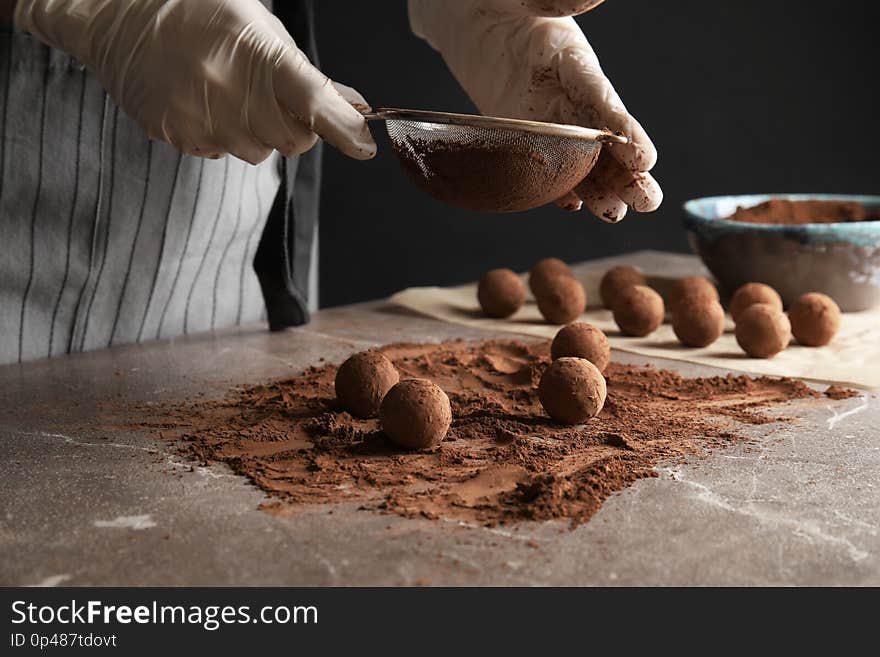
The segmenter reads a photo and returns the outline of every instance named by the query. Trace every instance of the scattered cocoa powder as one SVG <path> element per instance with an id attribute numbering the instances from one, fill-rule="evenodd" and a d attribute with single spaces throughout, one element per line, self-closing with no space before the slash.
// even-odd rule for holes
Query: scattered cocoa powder
<path id="1" fill-rule="evenodd" d="M 772 199 L 750 208 L 739 207 L 727 220 L 760 224 L 774 224 L 799 225 L 821 223 L 842 223 L 880 220 L 880 210 L 866 207 L 860 203 L 847 201 L 826 201 L 816 200 L 794 201 L 783 199 Z"/>
<path id="2" fill-rule="evenodd" d="M 855 397 L 859 395 L 858 391 L 841 387 L 837 385 L 831 385 L 824 391 L 824 395 L 829 398 L 835 400 L 841 400 Z"/>
<path id="3" fill-rule="evenodd" d="M 611 363 L 606 370 L 607 398 L 602 412 L 582 426 L 565 426 L 548 419 L 538 400 L 537 385 L 549 362 L 549 342 L 490 341 L 478 343 L 455 341 L 439 344 L 395 344 L 380 349 L 400 371 L 402 378 L 429 378 L 447 392 L 452 403 L 453 422 L 446 439 L 432 451 L 410 452 L 396 447 L 381 433 L 377 419 L 356 419 L 338 407 L 332 391 L 336 365 L 312 367 L 292 379 L 234 390 L 225 401 L 192 402 L 171 415 L 189 430 L 181 446 L 185 453 L 202 462 L 224 462 L 278 500 L 265 506 L 268 512 L 289 512 L 300 504 L 348 502 L 405 516 L 442 517 L 492 524 L 531 519 L 565 518 L 575 524 L 588 520 L 608 496 L 641 478 L 654 476 L 657 462 L 698 453 L 707 446 L 724 445 L 738 438 L 732 421 L 759 424 L 779 420 L 758 410 L 774 403 L 820 395 L 800 381 L 728 375 L 688 379 L 670 371 Z M 843 398 L 843 393 L 829 388 L 825 395 Z"/>

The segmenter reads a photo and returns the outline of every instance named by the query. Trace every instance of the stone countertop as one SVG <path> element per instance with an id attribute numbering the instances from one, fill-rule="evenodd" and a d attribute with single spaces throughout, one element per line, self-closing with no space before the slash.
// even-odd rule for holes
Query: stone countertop
<path id="1" fill-rule="evenodd" d="M 308 326 L 274 334 L 257 327 L 0 367 L 0 585 L 646 585 L 880 585 L 880 402 L 875 394 L 833 403 L 825 399 L 802 400 L 780 407 L 779 412 L 798 421 L 741 428 L 753 440 L 659 469 L 659 478 L 645 479 L 611 497 L 591 521 L 571 531 L 565 522 L 526 523 L 493 529 L 449 521 L 413 520 L 340 506 L 309 506 L 285 518 L 258 511 L 264 493 L 220 465 L 200 468 L 180 458 L 172 445 L 147 432 L 124 428 L 126 408 L 157 406 L 201 395 L 219 397 L 234 385 L 292 375 L 321 359 L 338 362 L 355 350 L 395 341 L 437 341 L 453 338 L 485 339 L 491 334 L 418 317 L 378 302 L 321 311 Z M 658 274 L 679 275 L 700 270 L 695 258 L 644 252 L 582 265 L 591 268 L 625 260 Z M 687 375 L 716 374 L 720 371 L 673 361 L 649 361 Z M 616 360 L 643 364 L 649 359 L 615 352 Z"/>

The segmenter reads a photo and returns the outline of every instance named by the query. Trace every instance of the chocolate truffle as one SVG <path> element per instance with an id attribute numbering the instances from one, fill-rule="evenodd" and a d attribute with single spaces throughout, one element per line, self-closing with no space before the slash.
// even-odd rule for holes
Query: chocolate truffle
<path id="1" fill-rule="evenodd" d="M 389 359 L 379 352 L 370 350 L 354 354 L 343 363 L 337 371 L 335 379 L 335 389 L 338 402 L 353 415 L 364 418 L 375 417 L 386 394 L 399 380 L 399 373 Z"/>
<path id="2" fill-rule="evenodd" d="M 658 328 L 662 324 L 665 313 L 665 307 L 661 296 L 655 290 L 643 285 L 636 285 L 623 289 L 615 300 L 613 308 L 613 316 L 615 321 L 623 334 L 628 336 L 641 337 L 648 335 Z"/>
<path id="3" fill-rule="evenodd" d="M 598 414 L 604 405 L 607 392 L 605 379 L 595 365 L 586 359 L 573 357 L 563 357 L 554 361 L 542 375 L 538 390 L 540 402 L 550 417 L 559 422 L 570 424 L 579 424 Z"/>
<path id="4" fill-rule="evenodd" d="M 487 316 L 495 318 L 505 318 L 512 315 L 521 308 L 525 300 L 525 287 L 518 275 L 509 269 L 501 268 L 488 271 L 479 282 L 477 294 L 479 303 L 483 311 Z"/>
<path id="5" fill-rule="evenodd" d="M 793 335 L 802 345 L 811 346 L 823 346 L 830 342 L 839 329 L 841 321 L 840 309 L 833 299 L 824 294 L 814 292 L 801 295 L 792 305 L 789 311 L 789 318 Z"/>
<path id="6" fill-rule="evenodd" d="M 530 271 L 528 281 L 529 287 L 536 299 L 547 283 L 558 276 L 574 276 L 573 272 L 566 263 L 557 258 L 545 258 L 536 263 Z"/>
<path id="7" fill-rule="evenodd" d="M 788 318 L 782 310 L 773 305 L 764 303 L 753 304 L 742 311 L 736 325 L 735 336 L 740 347 L 750 356 L 756 358 L 771 358 L 788 346 L 791 338 L 791 326 Z"/>
<path id="8" fill-rule="evenodd" d="M 672 308 L 672 328 L 679 341 L 686 346 L 693 347 L 705 347 L 715 342 L 723 334 L 725 323 L 725 315 L 724 310 L 719 301 L 708 296 L 703 292 L 699 292 L 694 296 L 681 297 Z"/>
<path id="9" fill-rule="evenodd" d="M 586 359 L 593 363 L 600 372 L 604 372 L 610 360 L 610 346 L 604 333 L 593 325 L 583 322 L 578 322 L 567 325 L 558 331 L 551 344 L 551 359 L 556 360 L 563 357 L 574 357 Z"/>
<path id="10" fill-rule="evenodd" d="M 720 297 L 716 287 L 710 280 L 705 277 L 697 276 L 691 276 L 678 279 L 673 282 L 668 295 L 669 307 L 673 312 L 676 305 L 680 302 L 687 299 L 705 298 L 712 301 L 720 303 Z"/>
<path id="11" fill-rule="evenodd" d="M 729 311 L 735 322 L 739 321 L 738 319 L 741 313 L 751 305 L 758 303 L 763 303 L 768 304 L 781 311 L 783 308 L 782 300 L 779 294 L 771 287 L 761 283 L 751 282 L 745 284 L 736 290 L 731 299 L 729 306 Z"/>
<path id="12" fill-rule="evenodd" d="M 585 311 L 587 302 L 586 295 L 583 285 L 574 277 L 565 275 L 558 275 L 555 277 L 547 280 L 542 284 L 536 297 L 537 306 L 543 317 L 552 324 L 566 324 L 576 319 Z"/>
<path id="13" fill-rule="evenodd" d="M 619 295 L 622 290 L 633 285 L 646 285 L 646 280 L 643 274 L 637 268 L 627 265 L 618 265 L 608 270 L 603 276 L 601 280 L 599 289 L 601 301 L 606 308 L 613 308 L 614 301 Z"/>
<path id="14" fill-rule="evenodd" d="M 389 439 L 399 446 L 409 449 L 424 449 L 438 445 L 446 435 L 452 420 L 450 400 L 444 391 L 431 381 L 424 379 L 409 379 L 400 382 L 389 391 L 382 402 L 379 413 L 382 428 Z"/>

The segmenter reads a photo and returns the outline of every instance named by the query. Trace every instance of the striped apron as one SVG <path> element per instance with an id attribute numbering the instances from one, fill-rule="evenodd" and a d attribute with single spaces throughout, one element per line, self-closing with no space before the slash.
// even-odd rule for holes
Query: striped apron
<path id="1" fill-rule="evenodd" d="M 273 330 L 304 323 L 316 301 L 317 225 L 320 147 L 298 158 L 283 158 L 276 153 L 257 167 L 231 157 L 212 161 L 183 155 L 167 144 L 151 141 L 113 102 L 95 78 L 65 53 L 48 48 L 7 22 L 0 25 L 0 363 L 15 362 L 238 325 L 267 317 Z M 285 1 L 278 13 L 301 48 L 314 59 L 311 3 Z"/>

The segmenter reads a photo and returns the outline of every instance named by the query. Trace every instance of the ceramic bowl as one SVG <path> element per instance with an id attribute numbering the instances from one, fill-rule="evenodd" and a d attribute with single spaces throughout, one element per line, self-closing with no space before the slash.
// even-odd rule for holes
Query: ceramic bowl
<path id="1" fill-rule="evenodd" d="M 755 281 L 771 285 L 779 292 L 787 307 L 802 293 L 817 291 L 830 295 L 845 312 L 865 310 L 880 304 L 880 221 L 795 225 L 755 224 L 725 220 L 740 207 L 751 207 L 773 198 L 796 200 L 834 200 L 855 201 L 869 207 L 880 208 L 880 196 L 812 194 L 766 194 L 708 197 L 691 200 L 684 204 L 684 224 L 691 246 L 728 294 L 744 283 Z"/>

